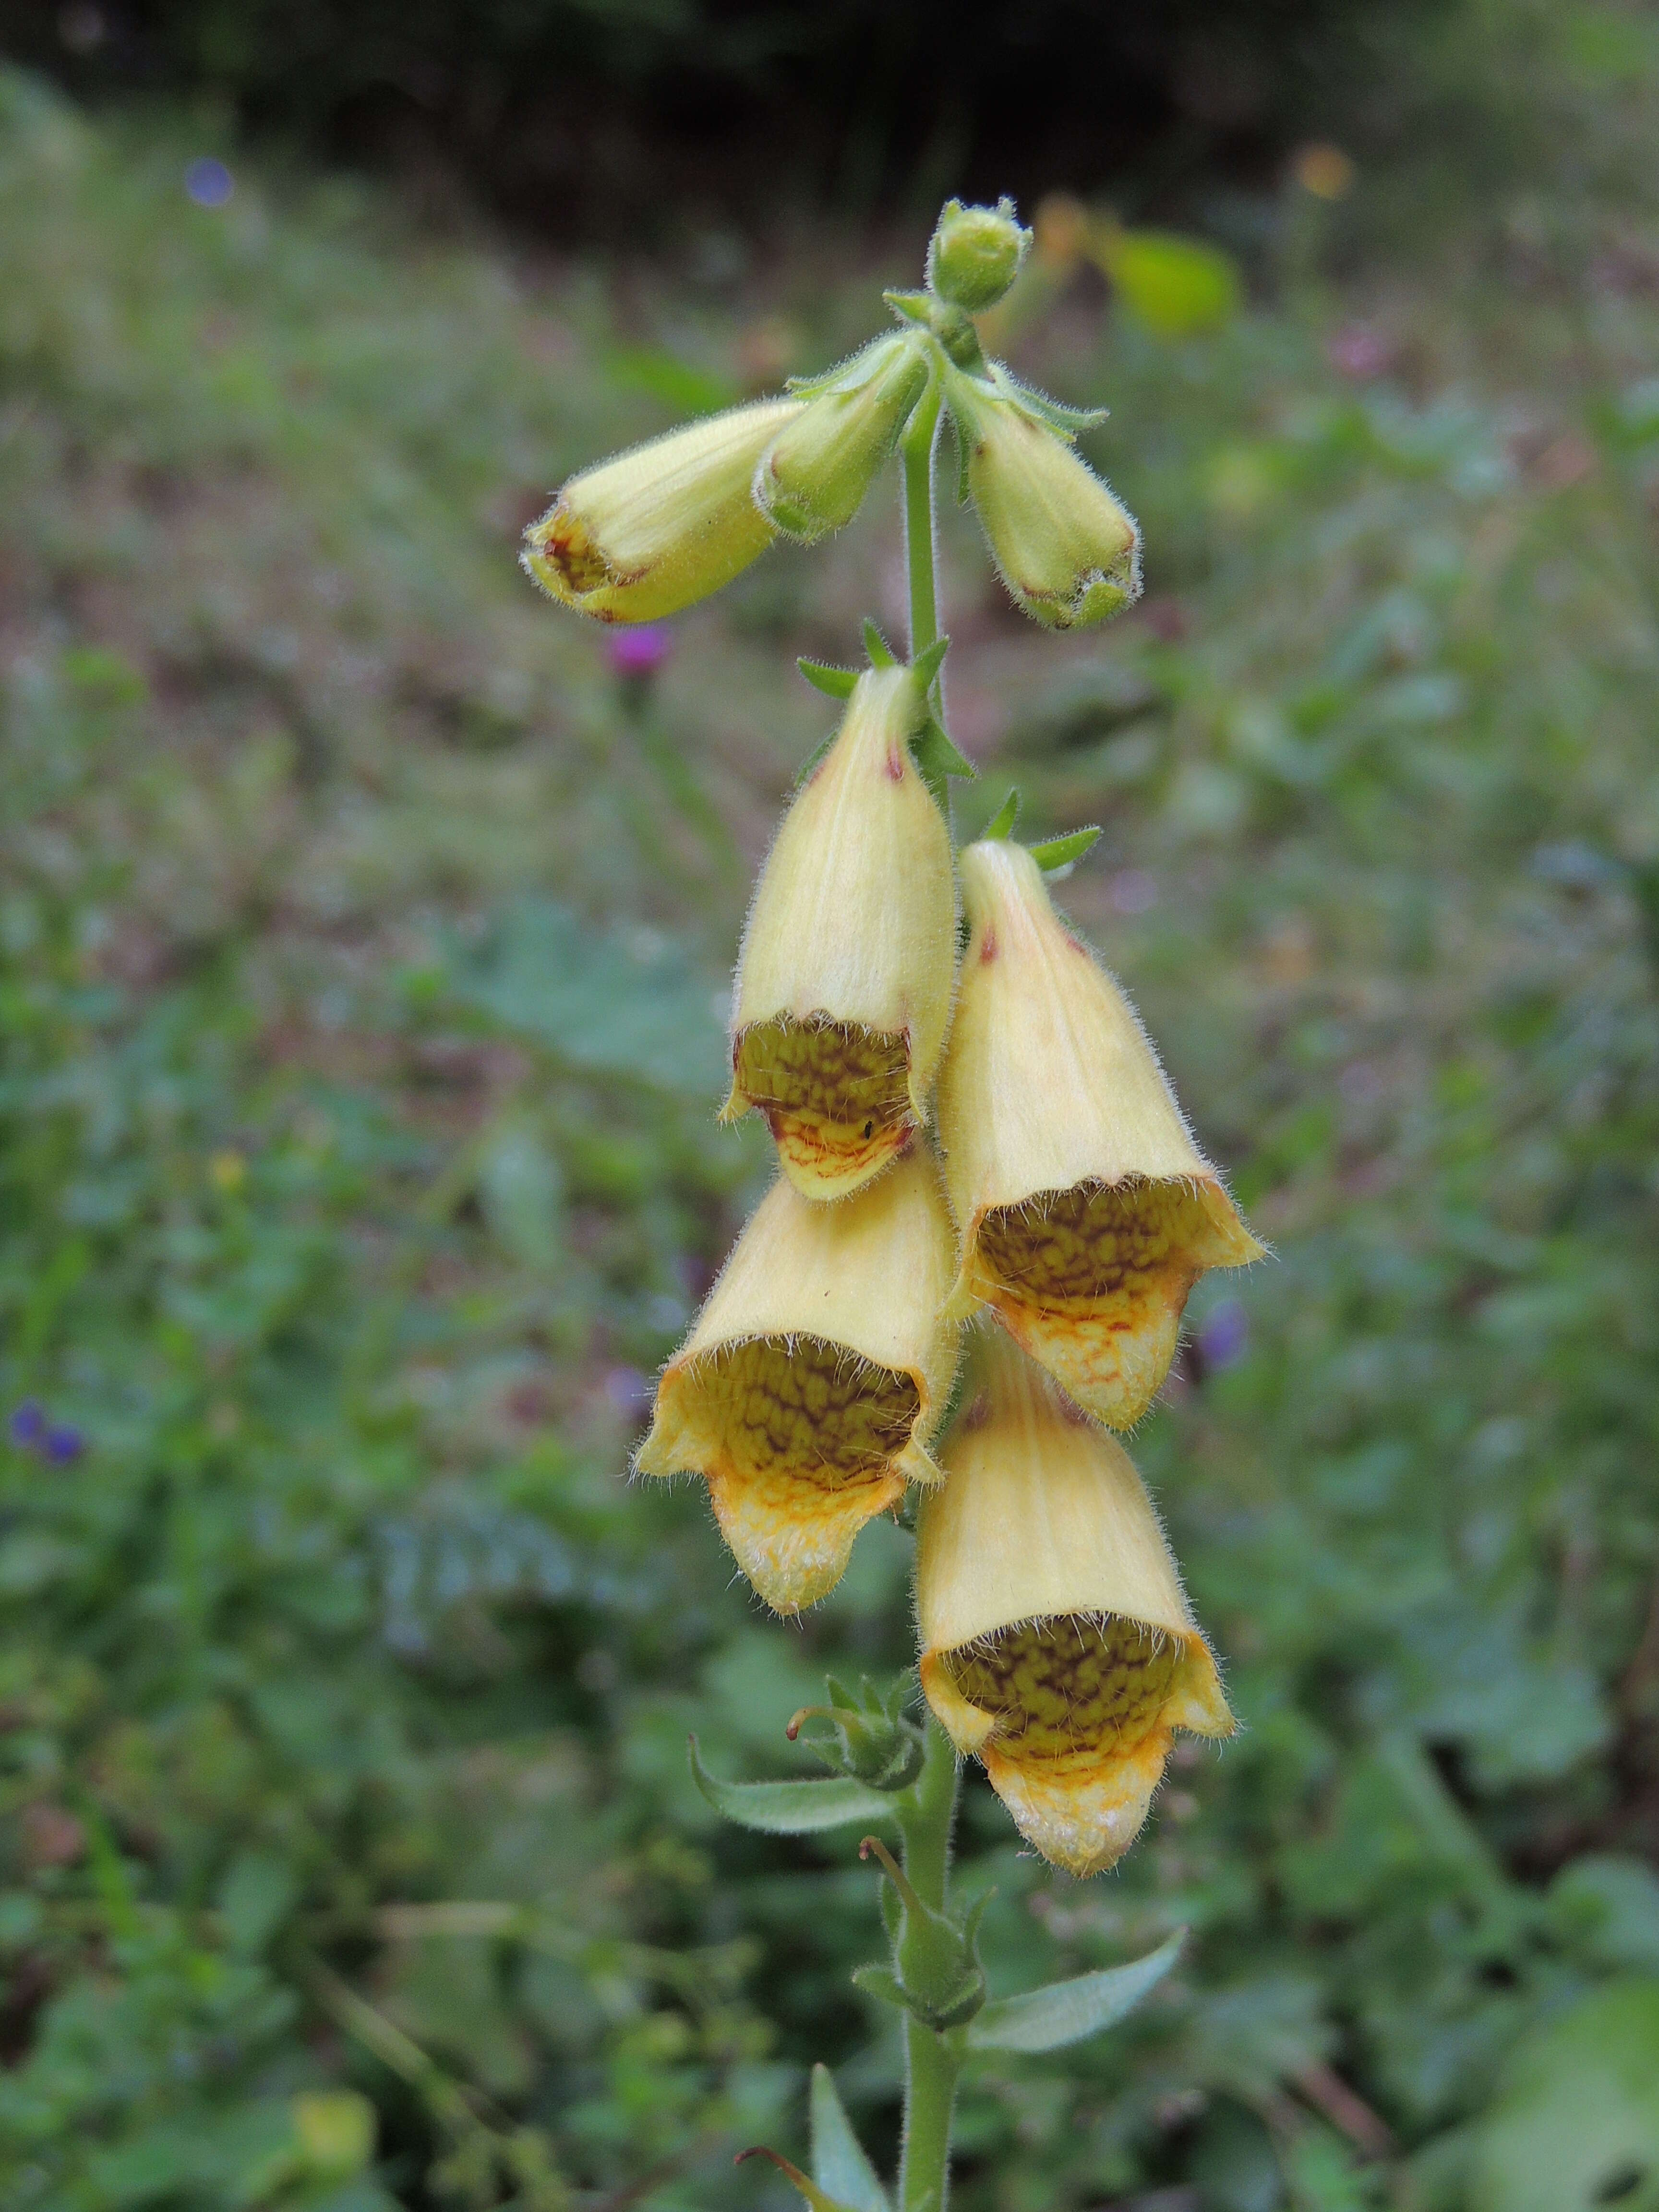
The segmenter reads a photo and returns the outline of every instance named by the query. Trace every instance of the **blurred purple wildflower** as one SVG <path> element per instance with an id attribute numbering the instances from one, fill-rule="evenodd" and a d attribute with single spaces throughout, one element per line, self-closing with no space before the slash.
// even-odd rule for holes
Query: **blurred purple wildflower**
<path id="1" fill-rule="evenodd" d="M 56 1466 L 68 1466 L 78 1460 L 85 1451 L 85 1441 L 82 1433 L 71 1425 L 54 1424 L 46 1430 L 42 1448 L 47 1463 Z"/>
<path id="2" fill-rule="evenodd" d="M 606 1372 L 604 1387 L 607 1399 L 618 1414 L 634 1419 L 641 1419 L 650 1408 L 654 1396 L 653 1385 L 638 1368 L 620 1364 Z"/>
<path id="3" fill-rule="evenodd" d="M 647 623 L 634 627 L 618 627 L 609 633 L 607 642 L 612 671 L 625 681 L 645 684 L 656 675 L 668 658 L 672 649 L 672 635 L 665 624 Z"/>
<path id="4" fill-rule="evenodd" d="M 20 1404 L 10 1417 L 9 1431 L 12 1443 L 21 1449 L 37 1446 L 46 1433 L 46 1425 L 45 1414 L 37 1401 L 27 1400 Z"/>
<path id="5" fill-rule="evenodd" d="M 1205 1370 L 1218 1372 L 1236 1364 L 1247 1354 L 1249 1344 L 1249 1328 L 1243 1306 L 1234 1299 L 1218 1303 L 1206 1316 L 1197 1333 L 1197 1345 Z"/>
<path id="6" fill-rule="evenodd" d="M 218 209 L 228 203 L 234 189 L 233 176 L 224 163 L 214 157 L 203 157 L 191 161 L 185 171 L 184 185 L 188 198 L 197 205 L 209 209 Z"/>

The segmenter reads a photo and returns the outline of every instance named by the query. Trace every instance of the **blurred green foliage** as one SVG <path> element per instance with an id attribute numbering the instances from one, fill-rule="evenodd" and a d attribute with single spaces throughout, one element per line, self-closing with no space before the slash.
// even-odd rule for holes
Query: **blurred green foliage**
<path id="1" fill-rule="evenodd" d="M 833 1601 L 793 1627 L 754 1614 L 695 1495 L 622 1480 L 649 1384 L 767 1171 L 764 1144 L 714 1127 L 720 988 L 754 860 L 830 709 L 787 673 L 793 651 L 846 659 L 863 612 L 891 623 L 896 518 L 881 503 L 821 555 L 780 550 L 677 630 L 659 676 L 617 671 L 607 641 L 538 605 L 513 568 L 514 533 L 567 467 L 670 419 L 641 357 L 740 392 L 844 350 L 890 267 L 826 284 L 808 255 L 716 306 L 674 283 L 434 244 L 362 191 L 238 175 L 222 209 L 185 198 L 184 135 L 98 124 L 15 77 L 0 85 L 0 584 L 5 803 L 0 839 L 0 2196 L 51 2210 L 783 2204 L 741 2144 L 799 2142 L 806 2062 L 828 2057 L 872 2145 L 895 2124 L 897 2050 L 849 1974 L 877 1942 L 874 1884 L 839 1844 L 722 1831 L 689 1779 L 690 1727 L 717 1773 L 811 1771 L 781 1732 L 823 1676 L 908 1662 L 907 1534 L 877 1523 Z M 1578 2106 L 1540 2104 L 1537 2074 L 1639 2078 L 1659 1963 L 1659 1182 L 1658 218 L 1625 181 L 1659 111 L 1659 76 L 1614 15 L 1575 14 L 1583 77 L 1547 85 L 1551 137 L 1525 191 L 1434 211 L 1436 237 L 1335 287 L 1332 257 L 1418 193 L 1408 173 L 1362 179 L 1357 210 L 1263 204 L 1281 261 L 1275 301 L 1179 344 L 1070 294 L 1020 329 L 1020 370 L 1115 413 L 1091 450 L 1147 526 L 1149 601 L 1115 632 L 1056 643 L 1010 617 L 964 525 L 945 544 L 953 725 L 983 775 L 958 804 L 969 828 L 1020 782 L 1031 835 L 1101 818 L 1104 836 L 1062 895 L 1136 994 L 1202 1134 L 1279 1256 L 1196 1299 L 1182 1370 L 1136 1443 L 1228 1672 L 1243 1738 L 1178 1763 L 1147 1838 L 1112 1879 L 1077 1886 L 1018 1855 L 1005 1814 L 976 1782 L 963 1820 L 994 1993 L 1121 1962 L 1190 1923 L 1186 1965 L 1101 2042 L 973 2079 L 963 2113 L 963 2204 L 1007 2212 L 1122 2202 L 1201 2212 L 1402 2205 L 1525 2212 L 1553 2109 L 1565 2189 L 1642 2204 L 1651 2104 L 1628 2092 L 1615 2170 L 1569 2157 Z"/>

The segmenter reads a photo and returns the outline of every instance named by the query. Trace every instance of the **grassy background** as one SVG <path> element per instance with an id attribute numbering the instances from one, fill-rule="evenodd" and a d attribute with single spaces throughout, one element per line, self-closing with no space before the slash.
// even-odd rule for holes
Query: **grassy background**
<path id="1" fill-rule="evenodd" d="M 654 684 L 619 676 L 604 637 L 537 602 L 512 564 L 515 532 L 571 465 L 702 406 L 832 360 L 871 325 L 879 283 L 915 280 L 923 229 L 592 262 L 411 222 L 382 191 L 241 156 L 226 208 L 192 205 L 181 179 L 209 125 L 82 115 L 21 76 L 0 79 L 0 1746 L 1 2194 L 18 2208 L 707 2207 L 790 2201 L 732 2151 L 759 2135 L 799 2148 L 805 2063 L 827 2056 L 876 2142 L 896 2126 L 896 2045 L 847 1977 L 878 1942 L 873 1883 L 840 1849 L 719 1831 L 685 1777 L 688 1728 L 721 1771 L 797 1771 L 781 1727 L 823 1671 L 908 1663 L 907 1534 L 877 1525 L 836 1597 L 798 1627 L 766 1622 L 732 1576 L 700 1498 L 623 1483 L 650 1384 L 768 1170 L 761 1140 L 715 1129 L 721 992 L 753 866 L 829 709 L 790 671 L 795 653 L 847 659 L 862 613 L 898 626 L 896 502 L 882 495 L 833 548 L 773 553 L 722 599 L 679 621 Z M 957 802 L 969 830 L 1018 781 L 1031 833 L 1103 819 L 1103 843 L 1062 895 L 1137 996 L 1199 1128 L 1278 1256 L 1195 1297 L 1192 1346 L 1139 1443 L 1246 1730 L 1223 1754 L 1182 1755 L 1147 1837 L 1117 1875 L 1078 1886 L 1017 1854 L 1006 1816 L 975 1781 L 964 1819 L 995 1988 L 1122 1959 L 1183 1921 L 1196 1931 L 1178 1983 L 1103 2043 L 969 2087 L 961 2197 L 969 2212 L 1464 2205 L 1510 2052 L 1585 1988 L 1658 1963 L 1659 783 L 1659 220 L 1642 167 L 1659 110 L 1652 15 L 1578 9 L 1482 20 L 1449 60 L 1492 150 L 1431 138 L 1329 210 L 1289 185 L 1249 203 L 1253 305 L 1220 335 L 1170 347 L 1080 281 L 1034 306 L 1009 343 L 1024 373 L 1115 412 L 1091 449 L 1147 527 L 1148 601 L 1110 632 L 1055 641 L 1012 617 L 960 517 L 945 546 L 953 725 L 983 775 Z"/>

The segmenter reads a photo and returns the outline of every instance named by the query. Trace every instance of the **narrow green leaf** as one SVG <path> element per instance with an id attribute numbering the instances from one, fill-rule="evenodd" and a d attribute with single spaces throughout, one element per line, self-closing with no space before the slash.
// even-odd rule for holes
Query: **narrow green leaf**
<path id="1" fill-rule="evenodd" d="M 981 835 L 984 840 L 1006 841 L 1010 837 L 1018 822 L 1021 806 L 1021 796 L 1018 787 L 1011 787 L 1003 804 Z"/>
<path id="2" fill-rule="evenodd" d="M 1044 873 L 1054 873 L 1069 869 L 1091 850 L 1102 834 L 1099 825 L 1091 825 L 1030 847 L 1032 856 Z"/>
<path id="3" fill-rule="evenodd" d="M 866 650 L 872 666 L 878 668 L 890 668 L 897 665 L 896 657 L 873 619 L 866 617 L 862 627 L 862 636 Z"/>
<path id="4" fill-rule="evenodd" d="M 857 672 L 818 663 L 803 656 L 796 661 L 799 673 L 810 684 L 829 696 L 842 702 L 850 696 L 858 681 Z"/>
<path id="5" fill-rule="evenodd" d="M 890 2212 L 886 2194 L 843 2108 L 829 2068 L 815 2063 L 811 2076 L 810 2117 L 814 2179 L 820 2188 L 853 2208 L 853 2212 Z"/>
<path id="6" fill-rule="evenodd" d="M 930 689 L 943 663 L 950 644 L 949 636 L 941 636 L 918 655 L 912 665 L 925 690 Z"/>
<path id="7" fill-rule="evenodd" d="M 969 2048 L 1036 2053 L 1079 2042 L 1121 2020 L 1169 1972 L 1178 1958 L 1187 1932 L 1183 1928 L 1145 1958 L 1119 1967 L 1094 1972 L 986 2004 L 968 2027 L 966 2039 Z"/>
<path id="8" fill-rule="evenodd" d="M 785 2174 L 813 2212 L 861 2212 L 861 2208 L 844 2203 L 832 2197 L 783 2155 L 765 2146 L 753 2146 L 738 2154 L 734 2163 L 740 2164 L 755 2156 L 765 2158 Z"/>
<path id="9" fill-rule="evenodd" d="M 702 1763 L 695 1735 L 688 1740 L 692 1777 L 703 1797 L 724 1817 L 750 1830 L 769 1833 L 809 1833 L 853 1822 L 869 1823 L 893 1817 L 892 1798 L 850 1778 L 836 1778 L 744 1784 L 723 1782 L 709 1774 Z"/>

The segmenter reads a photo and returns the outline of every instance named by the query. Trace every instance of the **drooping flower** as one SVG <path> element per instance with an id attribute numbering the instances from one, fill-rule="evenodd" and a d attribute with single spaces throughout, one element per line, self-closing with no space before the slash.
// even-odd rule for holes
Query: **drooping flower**
<path id="1" fill-rule="evenodd" d="M 839 1579 L 860 1528 L 900 1499 L 908 1482 L 938 1480 L 927 1447 L 951 1389 L 959 1330 L 941 1317 L 951 1269 L 951 1231 L 932 1157 L 918 1145 L 874 1186 L 833 1206 L 813 1203 L 781 1176 L 746 1226 L 684 1344 L 659 1380 L 653 1423 L 635 1461 L 641 1473 L 702 1474 L 725 1539 L 758 1593 L 778 1612 L 790 1614 L 824 1596 Z"/>
<path id="2" fill-rule="evenodd" d="M 1169 1370 L 1188 1293 L 1206 1268 L 1244 1264 L 1261 1255 L 1213 1168 L 1196 1147 L 1152 1047 L 1123 993 L 1054 912 L 1036 861 L 1022 846 L 994 838 L 968 846 L 958 857 L 969 936 L 938 1097 L 946 1184 L 963 1241 L 953 1311 L 988 1303 L 1006 1328 L 1087 1410 L 1115 1427 L 1129 1427 L 1148 1407 Z"/>
<path id="3" fill-rule="evenodd" d="M 840 372 L 802 392 L 805 410 L 775 437 L 755 469 L 754 500 L 780 531 L 809 543 L 852 520 L 881 467 L 887 462 L 928 381 L 929 362 L 925 343 L 914 331 L 884 337 L 866 348 Z"/>
<path id="4" fill-rule="evenodd" d="M 977 378 L 957 377 L 949 386 L 953 415 L 964 445 L 967 484 L 998 571 L 1021 610 L 1047 627 L 1068 629 L 1103 620 L 1130 604 L 1140 592 L 1139 533 L 1133 519 L 1077 452 L 1068 434 Z"/>
<path id="5" fill-rule="evenodd" d="M 956 959 L 956 908 L 949 830 L 917 768 L 910 744 L 927 710 L 917 673 L 904 666 L 869 670 L 857 680 L 838 737 L 794 797 L 757 884 L 738 960 L 732 1018 L 733 1081 L 724 1119 L 758 1108 L 770 1125 L 787 1176 L 805 1195 L 829 1201 L 866 1184 L 902 1150 L 924 1117 L 949 1023 Z"/>
<path id="6" fill-rule="evenodd" d="M 566 483 L 553 507 L 526 532 L 523 565 L 531 577 L 558 601 L 607 622 L 645 623 L 669 616 L 721 588 L 769 546 L 775 531 L 750 495 L 756 465 L 770 441 L 804 410 L 800 400 L 784 398 L 752 403 L 689 424 L 581 472 Z"/>
<path id="7" fill-rule="evenodd" d="M 1067 1401 L 1045 1373 L 995 1329 L 975 1329 L 969 1406 L 940 1454 L 946 1481 L 922 1499 L 917 1566 L 922 1689 L 959 1751 L 977 1756 L 1022 1832 L 1048 1859 L 1082 1876 L 1104 1869 L 1122 1856 L 1143 1825 L 1177 1728 L 1214 1738 L 1234 1728 L 1211 1652 L 1193 1621 L 1169 1547 L 1137 1472 L 1119 1443 Z"/>

